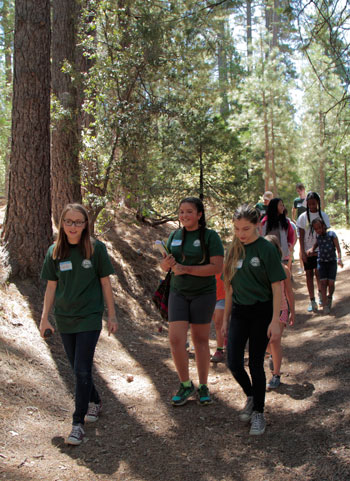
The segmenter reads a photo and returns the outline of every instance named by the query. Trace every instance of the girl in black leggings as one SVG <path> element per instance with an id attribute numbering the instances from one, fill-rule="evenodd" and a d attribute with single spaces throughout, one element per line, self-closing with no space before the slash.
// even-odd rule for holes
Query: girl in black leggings
<path id="1" fill-rule="evenodd" d="M 266 384 L 266 379 L 264 369 L 264 358 L 267 345 L 269 341 L 276 341 L 281 335 L 280 331 L 279 320 L 281 301 L 281 281 L 286 277 L 279 258 L 276 248 L 258 234 L 259 212 L 250 205 L 243 205 L 237 209 L 234 215 L 234 237 L 227 255 L 224 273 L 226 293 L 223 327 L 223 334 L 228 334 L 228 343 L 227 352 L 228 366 L 236 380 L 240 385 L 247 397 L 246 403 L 239 415 L 240 420 L 251 423 L 250 434 L 255 435 L 263 434 L 266 426 L 264 415 L 264 407 Z M 249 365 L 250 377 L 244 367 L 244 349 L 249 339 Z M 228 328 L 230 314 L 231 318 L 229 329 Z"/>

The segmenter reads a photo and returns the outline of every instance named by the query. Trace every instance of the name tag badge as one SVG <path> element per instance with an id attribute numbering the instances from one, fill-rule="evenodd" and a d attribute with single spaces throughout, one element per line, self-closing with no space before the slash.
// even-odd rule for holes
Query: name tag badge
<path id="1" fill-rule="evenodd" d="M 64 262 L 60 262 L 59 267 L 61 272 L 72 270 L 72 262 L 70 261 L 62 261 Z"/>
<path id="2" fill-rule="evenodd" d="M 182 240 L 180 239 L 178 240 L 172 240 L 171 246 L 181 246 L 182 242 Z"/>
<path id="3" fill-rule="evenodd" d="M 236 268 L 238 269 L 242 268 L 243 263 L 243 259 L 241 259 L 237 261 Z"/>

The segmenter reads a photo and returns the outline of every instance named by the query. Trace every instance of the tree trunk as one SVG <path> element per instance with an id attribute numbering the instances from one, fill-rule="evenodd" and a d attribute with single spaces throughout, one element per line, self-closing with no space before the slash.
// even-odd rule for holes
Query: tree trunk
<path id="1" fill-rule="evenodd" d="M 218 64 L 219 84 L 219 88 L 221 100 L 220 107 L 220 113 L 223 118 L 227 117 L 229 113 L 229 105 L 227 92 L 228 90 L 228 76 L 227 74 L 228 70 L 226 50 L 225 41 L 226 43 L 225 24 L 226 21 L 224 17 L 220 22 L 219 28 L 220 30 L 218 34 Z"/>
<path id="2" fill-rule="evenodd" d="M 70 73 L 61 71 L 67 61 L 75 71 L 76 46 L 76 37 L 79 9 L 77 0 L 53 0 L 52 52 L 52 91 L 59 104 L 58 120 L 54 123 L 52 134 L 51 167 L 52 202 L 53 218 L 56 225 L 58 225 L 60 214 L 66 204 L 72 202 L 81 202 L 81 194 L 79 160 L 80 141 L 79 136 L 80 131 L 78 123 L 80 106 L 77 105 L 77 90 L 71 79 Z"/>
<path id="3" fill-rule="evenodd" d="M 11 19 L 12 17 L 12 12 L 10 12 L 10 0 L 3 0 L 2 8 L 0 13 L 1 19 L 1 25 L 3 32 L 3 36 L 5 60 L 5 76 L 7 88 L 6 91 L 6 102 L 10 103 L 12 99 L 10 88 L 13 82 L 12 67 L 13 34 L 13 28 Z M 11 140 L 10 135 L 7 141 L 7 147 L 4 153 L 5 173 L 5 196 L 7 197 L 8 193 L 9 171 L 9 154 L 10 150 Z"/>
<path id="4" fill-rule="evenodd" d="M 50 6 L 49 0 L 16 0 L 15 15 L 13 104 L 12 113 L 12 135 L 8 201 L 4 225 L 3 238 L 6 243 L 13 275 L 24 277 L 38 275 L 44 256 L 52 237 L 50 189 Z"/>
<path id="5" fill-rule="evenodd" d="M 273 90 L 270 95 L 270 115 L 271 137 L 271 148 L 269 149 L 270 153 L 270 171 L 272 179 L 274 197 L 277 197 L 277 182 L 276 178 L 275 155 L 275 139 L 274 116 L 274 111 Z"/>
<path id="6" fill-rule="evenodd" d="M 264 129 L 265 151 L 265 180 L 265 191 L 269 191 L 270 175 L 270 150 L 269 131 L 268 122 L 267 107 L 265 91 L 263 91 L 263 107 Z"/>
<path id="7" fill-rule="evenodd" d="M 202 144 L 200 144 L 199 156 L 200 166 L 200 179 L 199 186 L 199 197 L 202 201 L 204 198 L 204 172 L 203 159 L 203 155 Z"/>
<path id="8" fill-rule="evenodd" d="M 344 168 L 345 196 L 345 200 L 346 218 L 346 222 L 347 226 L 350 226 L 350 220 L 349 201 L 349 193 L 348 174 L 347 162 L 347 158 L 345 155 L 344 160 Z"/>
<path id="9" fill-rule="evenodd" d="M 247 0 L 246 5 L 247 18 L 246 31 L 247 51 L 247 56 L 248 58 L 252 56 L 252 0 Z M 249 70 L 249 66 L 248 64 L 248 68 Z"/>
<path id="10" fill-rule="evenodd" d="M 321 206 L 324 210 L 325 202 L 325 173 L 326 155 L 324 147 L 325 135 L 325 116 L 323 112 L 319 112 L 319 130 L 320 136 L 319 147 L 320 147 L 319 166 L 320 191 Z"/>

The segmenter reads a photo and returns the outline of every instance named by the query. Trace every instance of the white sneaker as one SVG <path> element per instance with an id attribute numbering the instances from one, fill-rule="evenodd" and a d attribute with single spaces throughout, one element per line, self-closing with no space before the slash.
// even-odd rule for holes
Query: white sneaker
<path id="1" fill-rule="evenodd" d="M 82 442 L 85 435 L 85 433 L 83 429 L 81 424 L 76 424 L 78 425 L 72 425 L 72 430 L 70 434 L 67 439 L 67 444 L 76 445 L 80 445 Z"/>
<path id="2" fill-rule="evenodd" d="M 250 435 L 260 435 L 264 433 L 265 431 L 266 426 L 266 422 L 264 416 L 264 414 L 256 411 L 255 410 L 252 414 L 251 421 Z"/>
<path id="3" fill-rule="evenodd" d="M 92 402 L 88 404 L 88 410 L 86 415 L 85 417 L 85 421 L 90 422 L 96 422 L 99 418 L 99 416 L 102 410 L 102 403 L 96 404 Z"/>
<path id="4" fill-rule="evenodd" d="M 239 419 L 244 422 L 248 422 L 251 418 L 253 411 L 254 403 L 253 396 L 249 396 L 243 409 L 240 411 L 239 415 Z"/>

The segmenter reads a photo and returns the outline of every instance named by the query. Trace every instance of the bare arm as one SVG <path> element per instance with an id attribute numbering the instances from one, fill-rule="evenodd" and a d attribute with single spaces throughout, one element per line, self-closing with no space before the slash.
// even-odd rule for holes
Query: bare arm
<path id="1" fill-rule="evenodd" d="M 210 263 L 205 265 L 188 266 L 176 263 L 172 266 L 172 270 L 175 275 L 189 274 L 194 276 L 205 277 L 221 273 L 223 268 L 223 256 L 215 256 L 210 258 Z"/>
<path id="2" fill-rule="evenodd" d="M 225 305 L 223 321 L 222 325 L 221 332 L 224 337 L 227 337 L 228 333 L 229 320 L 232 309 L 232 298 L 233 290 L 231 285 L 229 289 L 230 290 L 225 289 Z"/>
<path id="3" fill-rule="evenodd" d="M 118 324 L 116 318 L 115 306 L 114 301 L 114 297 L 110 280 L 110 276 L 105 276 L 107 277 L 100 278 L 104 299 L 107 306 L 108 314 L 108 321 L 107 325 L 108 329 L 108 335 L 116 332 L 118 328 Z"/>
<path id="4" fill-rule="evenodd" d="M 267 331 L 267 335 L 271 342 L 277 341 L 281 337 L 281 332 L 279 323 L 280 311 L 281 306 L 282 292 L 281 281 L 276 281 L 278 282 L 271 283 L 272 292 L 273 296 L 273 314 L 271 322 L 268 327 Z"/>
<path id="5" fill-rule="evenodd" d="M 292 218 L 293 222 L 296 222 L 296 218 L 297 210 L 293 205 L 292 212 Z"/>
<path id="6" fill-rule="evenodd" d="M 295 299 L 293 290 L 292 286 L 290 270 L 285 266 L 283 266 L 286 274 L 287 278 L 283 281 L 285 286 L 285 291 L 289 306 L 290 310 L 290 319 L 289 323 L 291 326 L 294 325 L 295 319 Z"/>
<path id="7" fill-rule="evenodd" d="M 338 238 L 336 237 L 334 237 L 333 240 L 333 242 L 337 251 L 337 261 L 340 266 L 343 267 L 342 257 L 341 250 Z"/>
<path id="8" fill-rule="evenodd" d="M 307 251 L 307 254 L 312 254 L 310 255 L 314 254 L 315 251 L 318 246 L 318 242 L 316 241 L 312 248 Z"/>
<path id="9" fill-rule="evenodd" d="M 303 262 L 306 263 L 307 261 L 307 256 L 305 250 L 305 246 L 304 242 L 305 238 L 305 231 L 303 228 L 299 228 L 300 238 L 299 237 L 301 253 Z"/>
<path id="10" fill-rule="evenodd" d="M 47 283 L 44 299 L 43 309 L 39 328 L 41 337 L 44 337 L 44 333 L 46 329 L 50 329 L 53 333 L 55 331 L 51 323 L 49 322 L 48 317 L 54 303 L 55 298 L 55 294 L 57 286 L 57 281 L 53 281 L 49 280 Z"/>

